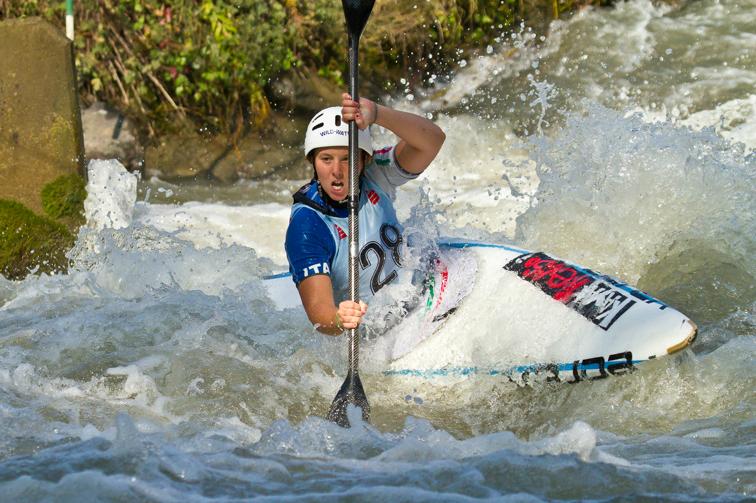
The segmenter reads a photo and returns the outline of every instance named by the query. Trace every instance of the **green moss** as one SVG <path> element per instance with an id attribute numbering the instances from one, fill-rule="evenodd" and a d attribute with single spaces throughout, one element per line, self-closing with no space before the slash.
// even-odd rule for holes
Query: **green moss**
<path id="1" fill-rule="evenodd" d="M 33 270 L 39 273 L 65 272 L 68 267 L 68 260 L 65 256 L 66 251 L 74 244 L 74 237 L 65 226 L 45 217 L 39 216 L 18 202 L 0 199 L 0 274 L 9 279 L 21 279 Z"/>
<path id="2" fill-rule="evenodd" d="M 64 175 L 45 185 L 41 192 L 42 203 L 45 213 L 53 219 L 63 219 L 70 225 L 77 226 L 84 223 L 83 211 L 84 209 L 83 203 L 86 198 L 86 191 L 84 179 L 75 173 L 68 175 Z"/>

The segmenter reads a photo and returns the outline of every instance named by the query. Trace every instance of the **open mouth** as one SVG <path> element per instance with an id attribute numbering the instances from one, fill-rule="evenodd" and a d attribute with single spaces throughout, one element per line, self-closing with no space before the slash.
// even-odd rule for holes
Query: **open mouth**
<path id="1" fill-rule="evenodd" d="M 340 180 L 335 180 L 330 182 L 325 188 L 327 193 L 329 197 L 335 201 L 344 201 L 347 197 L 347 188 L 345 182 Z"/>

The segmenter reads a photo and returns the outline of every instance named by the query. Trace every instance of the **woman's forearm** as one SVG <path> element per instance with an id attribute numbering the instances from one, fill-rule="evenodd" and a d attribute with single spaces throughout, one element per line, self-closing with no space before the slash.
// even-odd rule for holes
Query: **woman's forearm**
<path id="1" fill-rule="evenodd" d="M 343 325 L 339 316 L 338 311 L 335 305 L 328 306 L 327 304 L 323 303 L 305 307 L 308 318 L 315 328 L 320 332 L 327 335 L 336 336 L 340 335 L 344 330 Z"/>
<path id="2" fill-rule="evenodd" d="M 397 146 L 397 159 L 402 168 L 411 173 L 418 174 L 424 171 L 437 155 L 445 139 L 445 134 L 441 128 L 426 118 L 415 114 L 397 110 L 384 106 L 376 104 L 376 117 L 374 123 L 391 131 L 402 140 Z"/>
<path id="3" fill-rule="evenodd" d="M 442 129 L 427 118 L 414 114 L 393 109 L 376 103 L 376 117 L 374 123 L 391 131 L 409 145 L 419 150 L 431 152 L 435 157 L 445 140 L 445 134 Z"/>
<path id="4" fill-rule="evenodd" d="M 367 309 L 367 305 L 363 302 L 343 301 L 336 306 L 333 296 L 331 278 L 326 275 L 316 275 L 303 280 L 298 287 L 302 303 L 308 318 L 318 331 L 328 335 L 338 336 L 346 329 L 356 328 L 360 322 Z"/>

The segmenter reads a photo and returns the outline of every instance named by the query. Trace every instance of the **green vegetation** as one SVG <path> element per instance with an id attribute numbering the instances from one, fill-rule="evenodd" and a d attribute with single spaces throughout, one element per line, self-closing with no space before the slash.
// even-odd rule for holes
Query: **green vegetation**
<path id="1" fill-rule="evenodd" d="M 64 254 L 74 244 L 74 237 L 65 226 L 50 219 L 37 215 L 21 204 L 14 201 L 0 199 L 0 274 L 9 279 L 21 279 L 31 271 L 42 273 L 52 273 L 67 270 L 68 261 Z"/>
<path id="2" fill-rule="evenodd" d="M 288 74 L 318 74 L 341 86 L 346 65 L 345 32 L 341 2 L 335 0 L 152 0 L 80 0 L 76 2 L 76 52 L 81 94 L 85 102 L 106 101 L 127 114 L 148 138 L 188 123 L 210 132 L 237 136 L 247 127 L 261 127 L 275 102 L 272 83 Z M 402 86 L 402 77 L 412 86 L 424 85 L 432 75 L 443 76 L 454 68 L 463 50 L 480 47 L 509 30 L 521 18 L 536 26 L 584 4 L 608 4 L 611 0 L 427 0 L 412 2 L 404 0 L 377 1 L 361 45 L 363 82 L 390 92 Z M 41 15 L 63 27 L 64 2 L 47 0 L 0 0 L 0 18 Z"/>
<path id="3" fill-rule="evenodd" d="M 62 176 L 44 186 L 41 192 L 42 203 L 45 213 L 50 217 L 54 219 L 63 220 L 71 227 L 77 227 L 84 223 L 83 208 L 83 204 L 87 194 L 85 183 L 82 177 L 77 174 L 71 174 Z"/>

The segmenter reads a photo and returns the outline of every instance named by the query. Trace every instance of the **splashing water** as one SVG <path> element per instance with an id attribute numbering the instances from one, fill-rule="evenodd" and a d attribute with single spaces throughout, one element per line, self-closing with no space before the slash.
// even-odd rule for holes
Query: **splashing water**
<path id="1" fill-rule="evenodd" d="M 418 247 L 432 247 L 437 235 L 453 235 L 540 248 L 640 286 L 699 321 L 700 337 L 689 351 L 645 364 L 631 375 L 568 386 L 549 383 L 522 385 L 503 379 L 462 379 L 446 385 L 368 373 L 362 377 L 374 412 L 370 426 L 351 410 L 353 429 L 344 430 L 322 419 L 344 376 L 343 342 L 315 333 L 300 308 L 277 310 L 262 284 L 266 275 L 286 269 L 282 243 L 289 205 L 270 197 L 239 206 L 241 185 L 229 188 L 231 202 L 161 204 L 165 191 L 137 203 L 138 180 L 113 161 L 93 161 L 86 207 L 88 224 L 79 233 L 69 274 L 0 281 L 0 501 L 144 500 L 149 501 L 279 499 L 462 501 L 479 498 L 533 501 L 589 499 L 750 500 L 754 493 L 754 317 L 756 310 L 754 247 L 754 145 L 756 62 L 752 49 L 756 11 L 753 1 L 685 2 L 673 8 L 636 0 L 601 10 L 586 10 L 570 21 L 555 23 L 543 42 L 526 30 L 475 58 L 447 83 L 442 98 L 415 97 L 396 106 L 432 114 L 449 138 L 434 166 L 417 182 L 399 190 L 398 213 Z M 390 298 L 371 304 L 369 327 L 377 332 Z M 277 185 L 295 188 L 300 181 L 284 181 Z"/>

